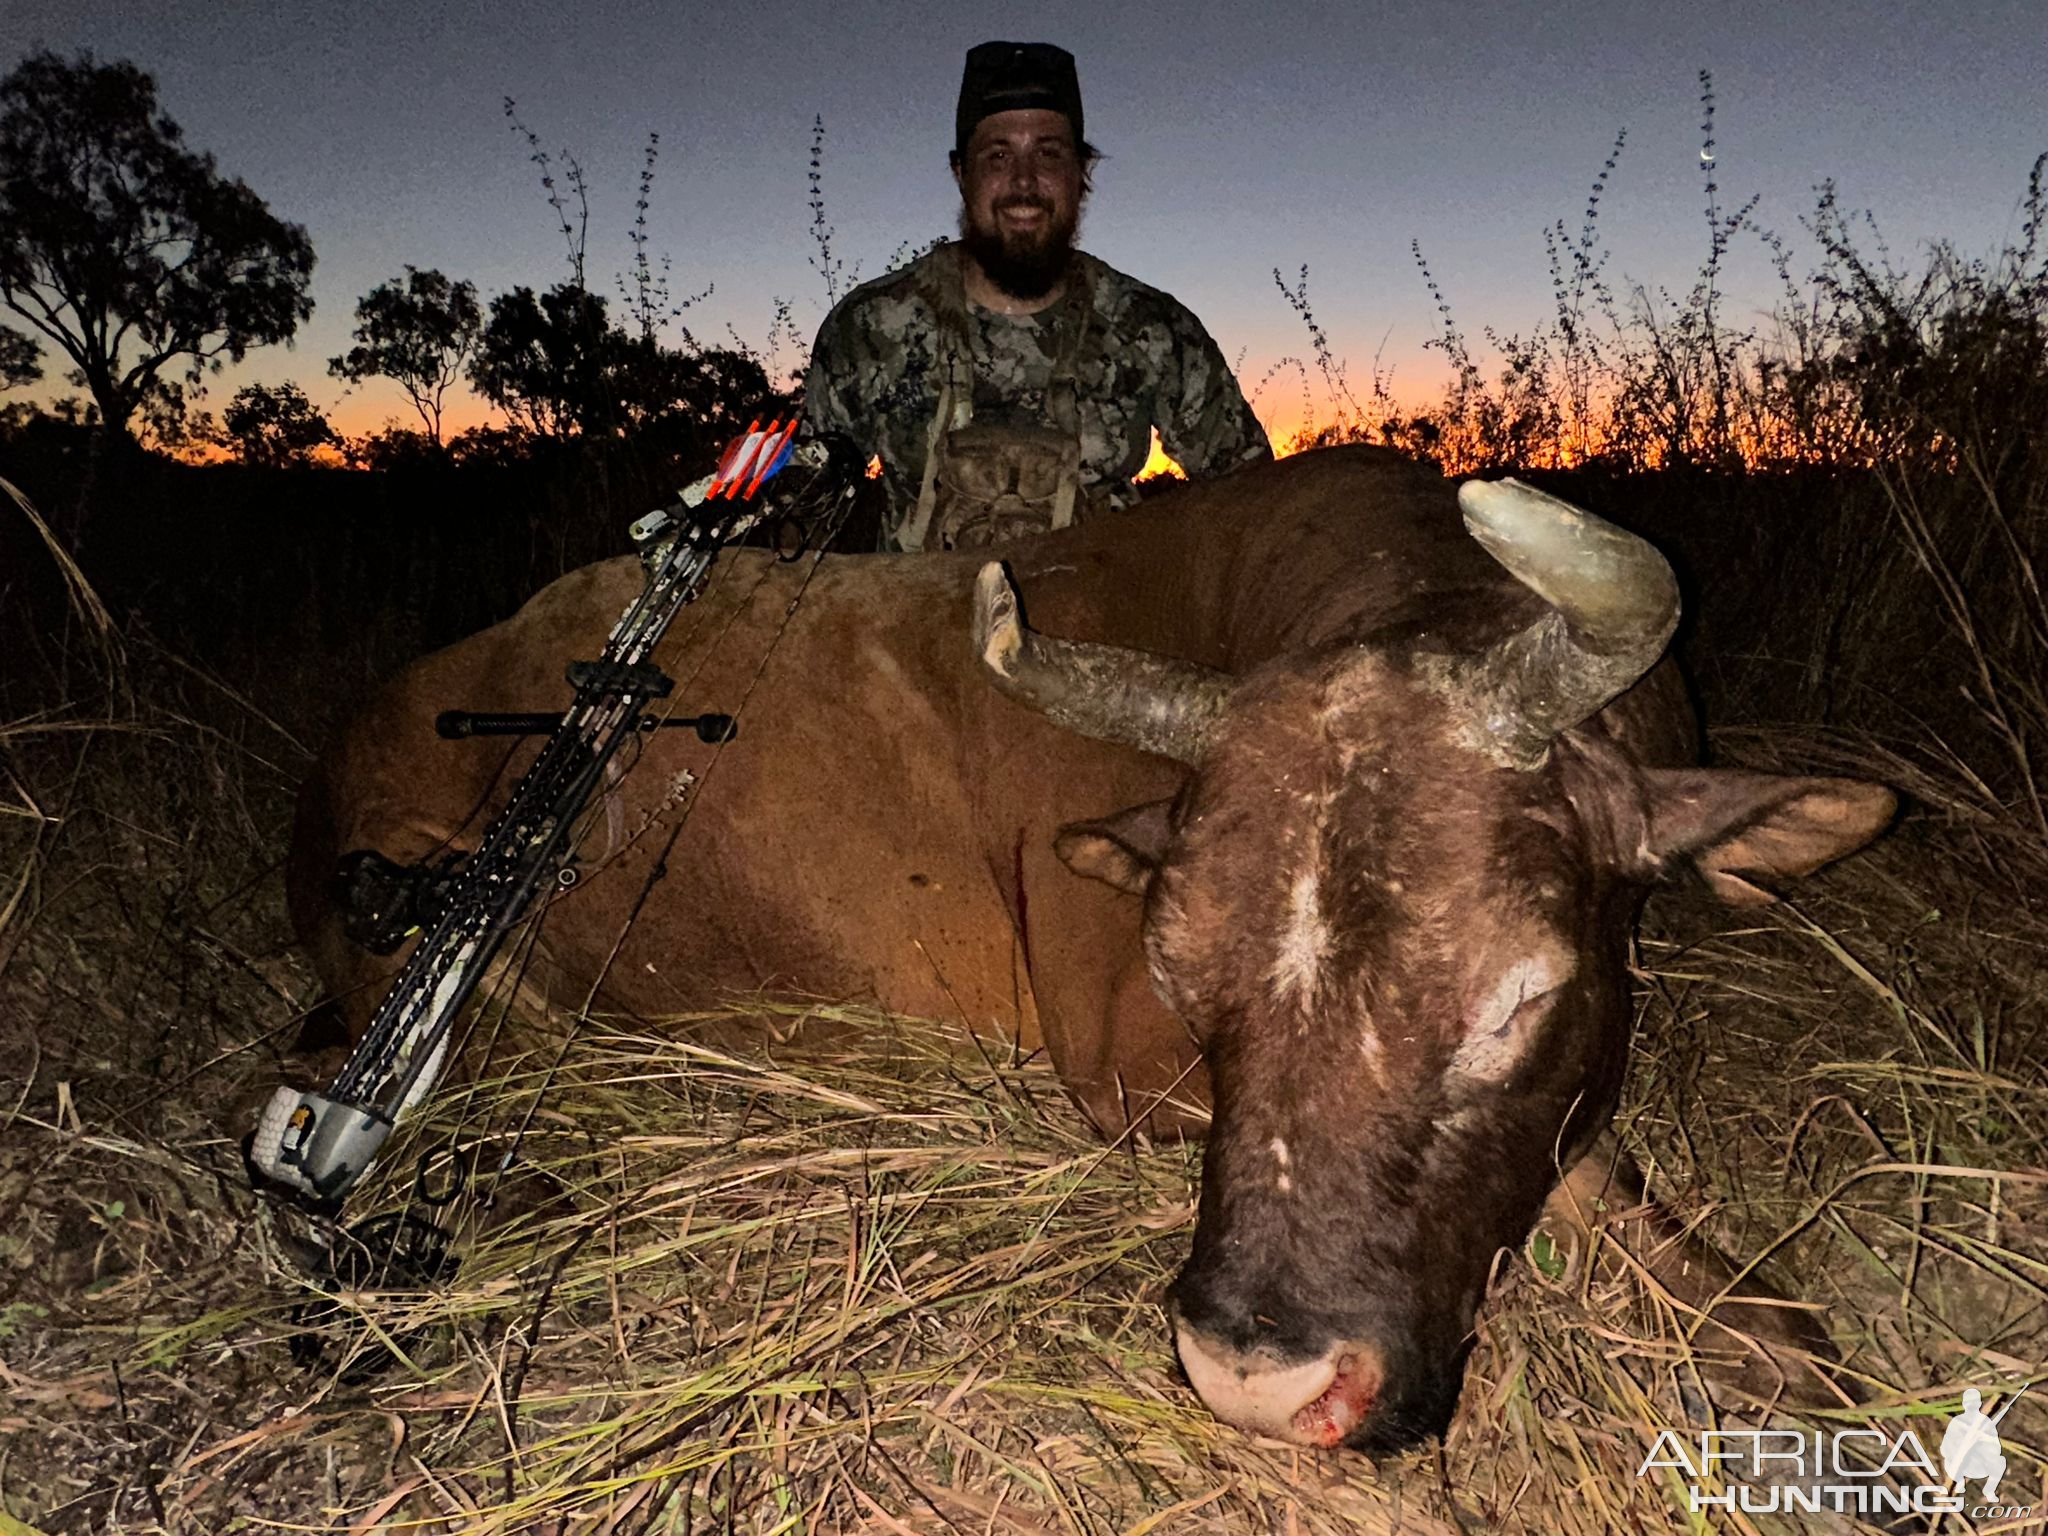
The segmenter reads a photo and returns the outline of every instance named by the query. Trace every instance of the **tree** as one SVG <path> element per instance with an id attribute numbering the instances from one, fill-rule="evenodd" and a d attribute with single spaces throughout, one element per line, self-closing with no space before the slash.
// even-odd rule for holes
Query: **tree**
<path id="1" fill-rule="evenodd" d="M 575 283 L 557 285 L 540 296 L 524 285 L 495 297 L 470 370 L 471 383 L 490 401 L 535 435 L 547 437 L 601 433 L 611 428 L 604 390 L 611 331 L 604 301 Z"/>
<path id="2" fill-rule="evenodd" d="M 33 339 L 14 330 L 0 328 L 0 390 L 22 387 L 38 381 L 42 376 L 38 348 Z"/>
<path id="3" fill-rule="evenodd" d="M 279 219 L 242 181 L 221 176 L 212 157 L 186 148 L 179 125 L 158 110 L 154 79 L 130 63 L 99 64 L 88 51 L 69 61 L 45 50 L 32 53 L 0 83 L 0 300 L 67 356 L 97 403 L 105 430 L 125 440 L 130 419 L 147 400 L 176 397 L 162 370 L 183 358 L 189 383 L 224 358 L 240 361 L 250 347 L 287 341 L 313 310 L 308 288 L 315 256 L 304 228 Z"/>
<path id="4" fill-rule="evenodd" d="M 373 471 L 447 470 L 451 459 L 450 453 L 422 432 L 408 428 L 395 421 L 387 421 L 382 428 L 350 441 L 345 448 L 351 464 Z"/>
<path id="5" fill-rule="evenodd" d="M 479 391 L 527 430 L 540 437 L 645 437 L 651 433 L 677 452 L 692 456 L 740 431 L 751 417 L 775 410 L 779 404 L 757 359 L 725 349 L 676 349 L 609 323 L 604 300 L 572 284 L 562 284 L 539 296 L 524 286 L 495 298 L 469 375 Z"/>
<path id="6" fill-rule="evenodd" d="M 442 440 L 442 410 L 446 390 L 461 377 L 464 364 L 476 346 L 482 327 L 482 315 L 473 283 L 453 281 L 436 269 L 420 270 L 407 265 L 404 280 L 394 279 L 379 285 L 357 303 L 356 347 L 329 362 L 329 372 L 354 384 L 374 376 L 392 379 L 405 391 L 437 446 Z"/>
<path id="7" fill-rule="evenodd" d="M 447 444 L 447 456 L 457 465 L 465 467 L 486 466 L 497 468 L 517 467 L 531 462 L 535 454 L 535 441 L 531 433 L 521 426 L 500 427 L 491 425 L 479 425 L 463 431 Z"/>
<path id="8" fill-rule="evenodd" d="M 342 442 L 325 417 L 296 384 L 288 382 L 273 388 L 254 383 L 239 390 L 222 413 L 223 437 L 241 463 L 270 467 L 289 467 L 306 464 L 314 450 L 324 445 L 340 448 Z"/>

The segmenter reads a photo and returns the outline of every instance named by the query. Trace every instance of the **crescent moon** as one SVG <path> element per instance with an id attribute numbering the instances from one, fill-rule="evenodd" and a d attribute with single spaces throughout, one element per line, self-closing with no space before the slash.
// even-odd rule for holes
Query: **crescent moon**
<path id="1" fill-rule="evenodd" d="M 1704 150 L 1700 152 L 1700 159 L 1702 163 L 1709 164 L 1713 163 L 1715 156 L 1709 151 Z"/>

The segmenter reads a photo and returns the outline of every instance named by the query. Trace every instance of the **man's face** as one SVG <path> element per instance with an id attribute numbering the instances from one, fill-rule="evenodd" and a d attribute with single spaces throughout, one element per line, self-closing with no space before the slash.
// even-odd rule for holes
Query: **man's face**
<path id="1" fill-rule="evenodd" d="M 969 251 L 995 286 L 1019 299 L 1036 299 L 1048 294 L 1064 273 L 1076 231 L 1083 190 L 1083 164 L 1068 118 L 1050 109 L 1003 111 L 980 121 L 954 173 L 963 197 L 961 233 Z"/>

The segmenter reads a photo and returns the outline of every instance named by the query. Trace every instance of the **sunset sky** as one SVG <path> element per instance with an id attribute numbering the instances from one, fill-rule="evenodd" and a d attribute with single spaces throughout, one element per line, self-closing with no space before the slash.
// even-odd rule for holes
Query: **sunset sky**
<path id="1" fill-rule="evenodd" d="M 1058 41 L 1077 55 L 1091 139 L 1105 151 L 1082 242 L 1109 262 L 1177 295 L 1205 319 L 1276 433 L 1300 423 L 1300 383 L 1260 379 L 1308 340 L 1270 276 L 1308 264 L 1315 311 L 1362 394 L 1376 351 L 1408 400 L 1434 395 L 1448 373 L 1426 342 L 1435 314 L 1408 247 L 1417 239 L 1466 332 L 1530 330 L 1548 309 L 1542 227 L 1561 217 L 1576 234 L 1587 188 L 1623 127 L 1629 141 L 1602 212 L 1612 274 L 1684 291 L 1704 250 L 1697 71 L 1715 74 L 1719 178 L 1728 207 L 1760 193 L 1759 219 L 1813 255 L 1799 223 L 1823 177 L 1835 178 L 1845 206 L 1870 209 L 1902 261 L 1939 235 L 1982 253 L 2017 235 L 2028 166 L 2048 145 L 2048 29 L 2038 0 L 1968 0 L 1938 7 L 1853 0 L 1682 5 L 1659 0 L 1556 4 L 1324 5 L 884 4 L 847 0 L 817 8 L 621 0 L 312 4 L 297 0 L 0 0 L 0 64 L 39 44 L 131 60 L 152 72 L 187 136 L 314 238 L 316 314 L 292 350 L 269 349 L 211 386 L 215 410 L 241 381 L 295 379 L 350 432 L 410 414 L 394 386 L 345 397 L 324 362 L 346 346 L 356 297 L 406 264 L 439 267 L 489 293 L 559 280 L 566 263 L 534 170 L 500 110 L 508 94 L 544 141 L 580 157 L 592 188 L 592 286 L 625 269 L 639 154 L 651 129 L 663 139 L 652 246 L 673 258 L 678 293 L 716 286 L 692 318 L 700 337 L 766 343 L 776 298 L 788 299 L 805 344 L 826 309 L 826 286 L 811 266 L 806 158 L 814 114 L 826 122 L 825 191 L 837 256 L 876 276 L 899 246 L 952 230 L 957 200 L 944 163 L 964 50 L 987 37 Z M 1775 291 L 1758 246 L 1742 240 L 1731 276 L 1737 321 L 1765 310 Z M 451 413 L 451 430 L 484 415 L 468 405 Z"/>

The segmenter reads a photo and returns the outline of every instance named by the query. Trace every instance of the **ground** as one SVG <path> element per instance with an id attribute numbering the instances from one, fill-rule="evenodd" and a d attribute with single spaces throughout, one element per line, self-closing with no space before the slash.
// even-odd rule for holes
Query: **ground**
<path id="1" fill-rule="evenodd" d="M 422 1289 L 350 1290 L 320 1310 L 308 1226 L 249 1192 L 236 1144 L 254 1106 L 280 1078 L 307 1070 L 287 1052 L 317 988 L 290 940 L 279 875 L 295 785 L 327 720 L 280 689 L 259 690 L 131 628 L 117 656 L 85 626 L 29 658 L 64 707 L 1 714 L 0 897 L 0 1531 L 453 1531 L 1298 1532 L 1679 1530 L 1697 1528 L 1674 1479 L 1636 1476 L 1656 1429 L 1719 1411 L 1686 1360 L 1684 1321 L 1647 1295 L 1622 1254 L 1584 1265 L 1540 1243 L 1503 1260 L 1447 1445 L 1383 1464 L 1256 1443 L 1212 1423 L 1179 1376 L 1158 1303 L 1192 1231 L 1197 1150 L 1095 1141 L 1043 1063 L 988 1059 L 938 1021 L 872 1019 L 854 1042 L 808 1043 L 799 1012 L 755 1053 L 692 1045 L 689 1022 L 581 1021 L 570 1038 L 487 1012 L 471 1051 L 486 1082 L 450 1094 L 351 1206 L 356 1219 L 403 1210 L 420 1156 L 439 1185 L 461 1145 L 478 1171 L 444 1218 L 460 1268 Z M 1725 725 L 1714 741 L 1722 761 L 1855 772 L 1905 789 L 1911 808 L 1887 842 L 1803 885 L 1789 904 L 1736 914 L 1687 889 L 1654 900 L 1638 948 L 1639 1045 L 1620 1124 L 1667 1204 L 1824 1316 L 1866 1399 L 1812 1425 L 1910 1427 L 1932 1448 L 1966 1385 L 1996 1403 L 2042 1370 L 2048 1252 L 2040 985 L 2048 948 L 2048 837 L 2028 808 L 1931 746 L 1814 728 Z M 2004 1424 L 2009 1496 L 2040 1504 L 2045 1424 L 2031 1393 Z M 1725 1529 L 1824 1529 L 1759 1516 L 1715 1517 Z M 524 1125 L 519 1170 L 498 1183 L 488 1171 Z"/>

